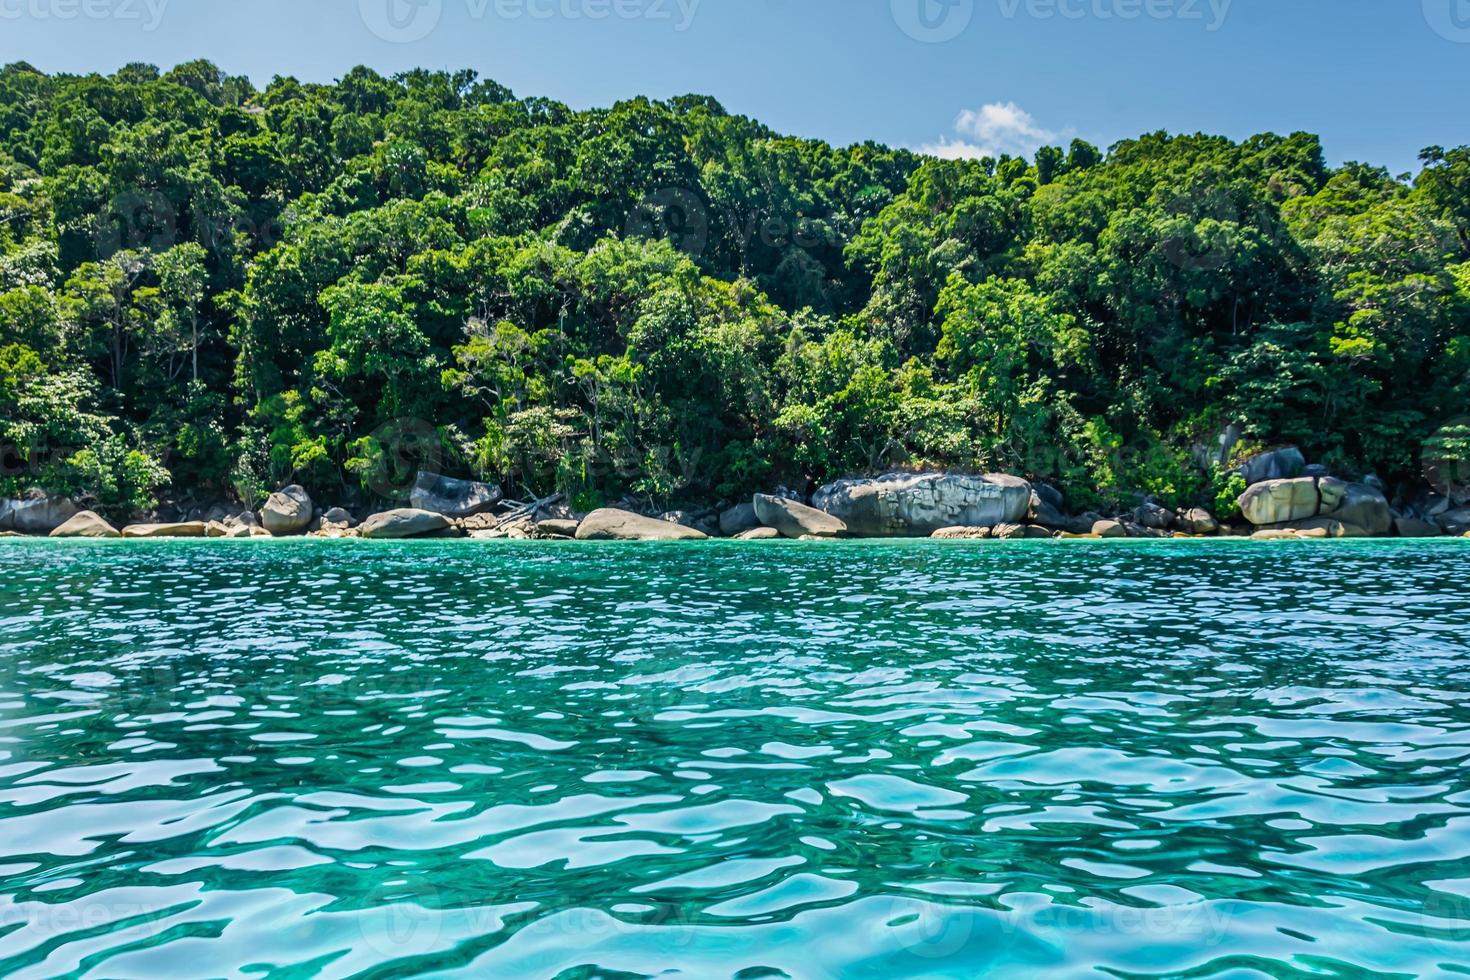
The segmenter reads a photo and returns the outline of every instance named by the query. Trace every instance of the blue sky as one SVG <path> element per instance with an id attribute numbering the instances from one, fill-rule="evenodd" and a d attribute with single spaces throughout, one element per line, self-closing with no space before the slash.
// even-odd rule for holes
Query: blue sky
<path id="1" fill-rule="evenodd" d="M 46 71 L 109 71 L 130 60 L 169 65 L 202 55 L 263 85 L 275 73 L 328 82 L 359 62 L 387 73 L 413 66 L 475 69 L 523 94 L 546 95 L 583 108 L 631 96 L 703 93 L 786 132 L 842 143 L 870 139 L 958 156 L 993 149 L 1030 152 L 1039 142 L 1083 137 L 1101 145 L 1154 129 L 1221 133 L 1238 138 L 1261 131 L 1322 133 L 1330 160 L 1361 159 L 1406 172 L 1422 146 L 1470 144 L 1470 0 L 248 0 L 0 0 L 0 61 L 27 60 Z"/>

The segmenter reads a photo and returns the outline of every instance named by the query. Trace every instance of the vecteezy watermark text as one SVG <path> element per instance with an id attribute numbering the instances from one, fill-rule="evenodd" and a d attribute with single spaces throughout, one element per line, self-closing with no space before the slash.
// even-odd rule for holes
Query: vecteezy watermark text
<path id="1" fill-rule="evenodd" d="M 702 0 L 456 0 L 462 3 L 470 21 L 493 19 L 498 21 L 535 20 L 602 21 L 611 19 L 667 22 L 677 33 L 689 30 Z M 438 28 L 444 15 L 445 0 L 358 0 L 362 21 L 375 36 L 392 43 L 412 43 L 426 38 Z"/>
<path id="2" fill-rule="evenodd" d="M 131 22 L 141 22 L 145 31 L 154 31 L 160 26 L 170 0 L 0 0 L 0 20 L 11 21 L 28 20 L 43 21 L 108 20 Z"/>
<path id="3" fill-rule="evenodd" d="M 1470 43 L 1470 0 L 1423 0 L 1423 12 L 1426 21 L 1435 32 L 1447 40 L 1458 43 Z"/>
<path id="4" fill-rule="evenodd" d="M 1208 32 L 1218 31 L 1227 19 L 1233 0 L 985 0 L 994 4 L 1002 19 L 1014 20 L 1022 17 L 1037 20 L 1173 20 L 1202 23 Z M 893 19 L 905 33 L 916 40 L 928 43 L 938 43 L 955 39 L 967 29 L 974 18 L 978 0 L 890 0 Z"/>

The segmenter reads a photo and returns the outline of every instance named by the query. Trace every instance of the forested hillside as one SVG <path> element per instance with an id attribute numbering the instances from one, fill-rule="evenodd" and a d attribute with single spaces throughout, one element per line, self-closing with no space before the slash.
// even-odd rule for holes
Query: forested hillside
<path id="1" fill-rule="evenodd" d="M 1470 148 L 1425 150 L 1420 174 L 1402 178 L 1364 163 L 1329 168 L 1315 136 L 1145 136 L 1102 151 L 1081 141 L 1025 159 L 942 161 L 871 143 L 844 148 L 781 135 L 697 95 L 580 112 L 463 73 L 412 72 L 389 80 L 360 67 L 332 86 L 275 78 L 263 90 L 199 61 L 166 72 L 136 64 L 109 76 L 47 76 L 22 63 L 0 71 L 0 440 L 7 448 L 0 495 L 42 485 L 119 513 L 167 498 L 240 496 L 249 505 L 289 481 L 330 502 L 390 496 L 421 464 L 501 482 L 530 497 L 561 489 L 581 509 L 633 493 L 661 506 L 867 471 L 926 465 L 1008 472 L 1057 483 L 1077 509 L 1123 504 L 1144 493 L 1170 505 L 1231 499 L 1232 487 L 1207 453 L 1230 423 L 1245 435 L 1236 452 L 1290 441 L 1349 478 L 1373 473 L 1405 493 L 1419 483 L 1423 441 L 1470 410 Z"/>

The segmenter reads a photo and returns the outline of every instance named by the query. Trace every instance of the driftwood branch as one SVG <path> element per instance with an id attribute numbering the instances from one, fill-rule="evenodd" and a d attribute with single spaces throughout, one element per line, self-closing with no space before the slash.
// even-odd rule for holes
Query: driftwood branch
<path id="1" fill-rule="evenodd" d="M 514 508 L 500 517 L 497 522 L 497 529 L 529 517 L 533 518 L 541 509 L 558 502 L 564 498 L 564 493 L 558 493 L 524 504 L 513 504 Z"/>

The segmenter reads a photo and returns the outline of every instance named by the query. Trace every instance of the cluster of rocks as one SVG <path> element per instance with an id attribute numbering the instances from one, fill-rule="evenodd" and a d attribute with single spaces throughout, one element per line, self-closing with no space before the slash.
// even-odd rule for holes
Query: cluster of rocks
<path id="1" fill-rule="evenodd" d="M 1323 467 L 1308 465 L 1300 450 L 1290 447 L 1261 454 L 1238 469 L 1249 485 L 1237 502 L 1256 539 L 1331 538 L 1379 537 L 1393 535 L 1411 538 L 1446 536 L 1470 536 L 1470 501 L 1458 501 L 1440 495 L 1395 510 L 1375 479 L 1352 483 L 1333 476 Z"/>
<path id="2" fill-rule="evenodd" d="M 1182 538 L 1229 535 L 1263 539 L 1470 535 L 1470 502 L 1439 498 L 1396 511 L 1373 481 L 1347 482 L 1308 464 L 1298 450 L 1290 448 L 1257 455 L 1237 469 L 1250 485 L 1238 501 L 1244 523 L 1229 526 L 1202 508 L 1172 510 L 1148 501 L 1124 515 L 1067 514 L 1059 491 L 1012 476 L 937 472 L 895 472 L 876 477 L 840 480 L 816 490 L 809 502 L 785 488 L 728 507 L 643 514 L 632 504 L 576 515 L 555 497 L 525 505 L 506 501 L 499 486 L 420 473 L 405 507 L 372 514 L 359 521 L 343 508 L 319 509 L 304 488 L 290 485 L 270 495 L 258 513 L 219 506 L 185 515 L 199 519 L 115 527 L 93 511 L 81 511 L 68 499 L 40 494 L 0 502 L 0 533 L 84 538 L 260 538 L 301 536 L 387 540 L 433 537 L 605 541 L 693 541 L 711 538 L 828 540 L 849 537 L 928 537 L 953 540 L 1007 540 L 1057 538 Z"/>

